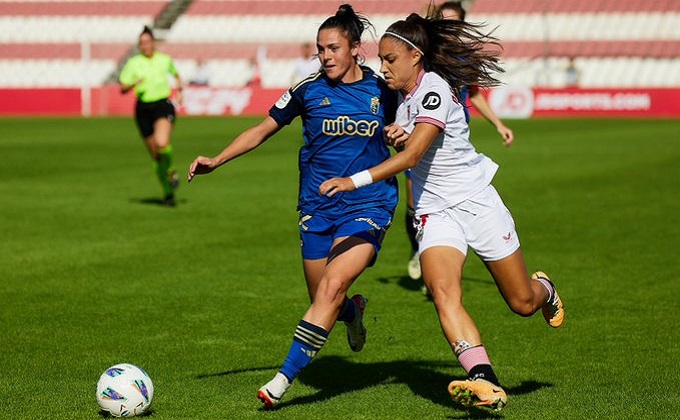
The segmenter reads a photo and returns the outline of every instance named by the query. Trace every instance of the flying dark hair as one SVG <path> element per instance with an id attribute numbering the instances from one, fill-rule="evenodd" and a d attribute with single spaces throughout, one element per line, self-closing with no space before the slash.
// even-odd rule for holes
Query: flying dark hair
<path id="1" fill-rule="evenodd" d="M 139 36 L 141 37 L 142 35 L 146 34 L 150 35 L 151 38 L 155 40 L 155 38 L 152 30 L 149 26 L 145 25 L 142 31 Z"/>
<path id="2" fill-rule="evenodd" d="M 441 15 L 444 10 L 452 10 L 456 12 L 459 16 L 461 21 L 465 21 L 466 11 L 463 7 L 461 1 L 448 1 L 441 4 L 436 7 L 436 13 Z"/>
<path id="3" fill-rule="evenodd" d="M 465 86 L 472 85 L 480 87 L 488 87 L 500 85 L 500 81 L 494 77 L 492 73 L 499 73 L 504 71 L 499 64 L 499 56 L 502 50 L 497 38 L 479 31 L 482 25 L 453 20 L 443 20 L 440 15 L 429 16 L 425 18 L 413 13 L 404 20 L 398 21 L 390 25 L 383 37 L 390 36 L 406 45 L 409 50 L 417 49 L 423 54 L 422 60 L 425 71 L 436 73 L 448 82 L 454 95 L 460 100 L 460 90 Z"/>
<path id="4" fill-rule="evenodd" d="M 350 45 L 361 42 L 361 38 L 364 31 L 368 29 L 371 33 L 375 34 L 375 29 L 368 19 L 362 13 L 356 13 L 350 4 L 342 4 L 334 15 L 326 19 L 320 26 L 318 31 L 325 29 L 336 28 L 340 30 L 349 41 Z M 363 56 L 357 60 L 363 61 Z"/>

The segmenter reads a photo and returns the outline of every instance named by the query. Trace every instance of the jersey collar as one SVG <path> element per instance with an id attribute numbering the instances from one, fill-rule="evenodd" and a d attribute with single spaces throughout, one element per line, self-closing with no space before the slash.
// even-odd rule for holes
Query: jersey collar
<path id="1" fill-rule="evenodd" d="M 422 82 L 422 78 L 424 77 L 425 73 L 424 69 L 421 69 L 421 70 L 418 75 L 416 81 L 416 83 L 412 90 L 410 91 L 405 95 L 403 95 L 403 99 L 405 100 L 411 98 L 415 93 Z"/>

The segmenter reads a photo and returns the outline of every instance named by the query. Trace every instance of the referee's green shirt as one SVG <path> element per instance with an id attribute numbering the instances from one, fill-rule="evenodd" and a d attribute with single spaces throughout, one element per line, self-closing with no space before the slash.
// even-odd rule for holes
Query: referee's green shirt
<path id="1" fill-rule="evenodd" d="M 170 97 L 171 89 L 168 79 L 168 74 L 175 76 L 178 74 L 176 70 L 172 59 L 169 55 L 157 52 L 155 52 L 150 58 L 140 54 L 134 56 L 129 59 L 125 65 L 120 75 L 119 80 L 123 85 L 131 85 L 142 78 L 142 82 L 135 86 L 134 89 L 137 99 L 142 102 L 153 102 Z"/>

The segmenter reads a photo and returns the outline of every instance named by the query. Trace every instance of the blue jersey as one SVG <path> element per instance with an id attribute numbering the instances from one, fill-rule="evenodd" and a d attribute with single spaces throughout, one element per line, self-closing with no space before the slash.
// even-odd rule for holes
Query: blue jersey
<path id="1" fill-rule="evenodd" d="M 464 113 L 465 117 L 465 121 L 469 123 L 470 119 L 470 115 L 468 106 L 467 105 L 468 98 L 470 93 L 469 86 L 465 85 L 460 91 L 461 101 L 461 103 L 463 106 Z"/>
<path id="2" fill-rule="evenodd" d="M 477 94 L 479 90 L 479 87 L 472 85 L 466 85 L 460 90 L 461 100 L 461 104 L 463 105 L 466 123 L 470 121 L 470 116 L 469 107 L 467 103 L 468 102 L 468 98 L 472 96 Z"/>
<path id="3" fill-rule="evenodd" d="M 364 74 L 360 81 L 347 84 L 330 80 L 322 71 L 304 80 L 286 92 L 270 110 L 269 115 L 280 125 L 288 125 L 298 116 L 302 117 L 304 143 L 299 152 L 300 185 L 298 210 L 306 213 L 335 217 L 343 215 L 350 211 L 373 207 L 382 207 L 392 212 L 398 202 L 398 190 L 395 178 L 375 183 L 352 192 L 340 193 L 330 198 L 319 194 L 319 187 L 323 181 L 336 177 L 347 177 L 377 165 L 387 159 L 390 154 L 383 137 L 383 127 L 393 121 L 396 109 L 396 94 L 388 88 L 385 83 L 368 68 L 362 67 Z"/>

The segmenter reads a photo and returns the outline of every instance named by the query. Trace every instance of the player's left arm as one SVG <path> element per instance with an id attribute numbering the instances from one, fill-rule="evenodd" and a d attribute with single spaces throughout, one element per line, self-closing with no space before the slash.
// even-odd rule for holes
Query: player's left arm
<path id="1" fill-rule="evenodd" d="M 395 154 L 378 165 L 350 177 L 338 178 L 334 178 L 324 181 L 321 185 L 319 189 L 320 194 L 330 197 L 340 192 L 352 191 L 362 186 L 385 180 L 417 165 L 434 140 L 441 131 L 441 128 L 433 124 L 424 122 L 416 124 L 414 129 L 411 134 L 404 150 Z"/>
<path id="2" fill-rule="evenodd" d="M 234 159 L 253 150 L 258 147 L 279 131 L 282 127 L 270 116 L 268 116 L 258 124 L 247 129 L 235 138 L 224 150 L 214 157 L 198 156 L 190 165 L 188 173 L 188 182 L 191 182 L 196 175 L 207 174 Z"/>
<path id="3" fill-rule="evenodd" d="M 395 123 L 389 125 L 384 128 L 384 136 L 386 143 L 394 148 L 398 151 L 402 151 L 404 147 L 410 136 L 410 135 L 404 128 L 400 126 Z"/>
<path id="4" fill-rule="evenodd" d="M 175 96 L 175 100 L 179 105 L 183 105 L 183 94 L 184 84 L 182 79 L 179 73 L 174 65 L 172 58 L 170 58 L 168 72 L 174 77 L 175 81 L 175 87 L 176 91 Z"/>
<path id="5" fill-rule="evenodd" d="M 470 101 L 475 107 L 490 123 L 494 125 L 501 136 L 503 140 L 503 144 L 507 147 L 511 146 L 514 140 L 514 135 L 511 129 L 506 126 L 498 117 L 491 108 L 488 102 L 478 89 L 470 90 Z"/>
<path id="6" fill-rule="evenodd" d="M 176 100 L 178 104 L 182 105 L 183 103 L 183 94 L 184 84 L 179 74 L 179 73 L 175 75 L 175 84 L 176 88 L 175 99 Z"/>

